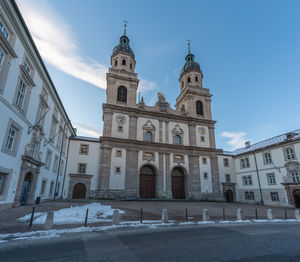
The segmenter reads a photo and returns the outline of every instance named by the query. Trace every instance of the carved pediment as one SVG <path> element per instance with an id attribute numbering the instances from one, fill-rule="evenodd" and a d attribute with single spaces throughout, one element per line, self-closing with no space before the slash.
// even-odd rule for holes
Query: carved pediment
<path id="1" fill-rule="evenodd" d="M 156 129 L 154 125 L 153 125 L 151 120 L 147 120 L 144 126 L 143 127 L 144 130 L 149 131 L 155 131 Z"/>
<path id="2" fill-rule="evenodd" d="M 184 134 L 184 132 L 181 128 L 179 124 L 176 124 L 174 129 L 172 131 L 173 134 L 176 135 L 180 135 Z"/>

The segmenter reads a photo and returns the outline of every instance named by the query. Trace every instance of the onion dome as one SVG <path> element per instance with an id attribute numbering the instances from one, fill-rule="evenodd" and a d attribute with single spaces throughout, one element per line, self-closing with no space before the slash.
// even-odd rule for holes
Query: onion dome
<path id="1" fill-rule="evenodd" d="M 126 35 L 126 24 L 127 22 L 125 20 L 124 29 L 124 34 L 120 37 L 120 41 L 118 45 L 113 49 L 113 54 L 116 54 L 118 52 L 124 52 L 129 54 L 133 56 L 134 59 L 135 55 L 131 48 L 130 49 L 129 43 L 129 39 Z"/>
<path id="2" fill-rule="evenodd" d="M 186 61 L 185 64 L 181 70 L 180 75 L 180 77 L 187 72 L 194 70 L 200 71 L 202 75 L 202 73 L 199 63 L 194 61 L 194 55 L 191 53 L 190 48 L 190 41 L 188 41 L 188 53 L 186 57 L 185 58 Z"/>

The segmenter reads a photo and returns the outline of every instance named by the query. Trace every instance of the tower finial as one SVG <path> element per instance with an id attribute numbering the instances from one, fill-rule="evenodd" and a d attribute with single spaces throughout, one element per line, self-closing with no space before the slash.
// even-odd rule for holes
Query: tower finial
<path id="1" fill-rule="evenodd" d="M 188 45 L 188 54 L 191 54 L 190 49 L 190 42 L 192 41 L 188 40 L 187 39 Z"/>
<path id="2" fill-rule="evenodd" d="M 123 21 L 124 23 L 124 36 L 126 36 L 126 28 L 128 23 L 129 22 L 125 20 Z"/>

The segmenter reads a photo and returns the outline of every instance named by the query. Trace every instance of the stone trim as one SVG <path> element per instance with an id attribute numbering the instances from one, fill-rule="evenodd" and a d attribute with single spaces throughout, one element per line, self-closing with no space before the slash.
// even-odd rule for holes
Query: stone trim
<path id="1" fill-rule="evenodd" d="M 69 183 L 68 194 L 68 199 L 72 199 L 73 191 L 74 186 L 79 183 L 80 183 L 84 184 L 86 188 L 86 192 L 85 199 L 88 199 L 90 194 L 89 195 L 91 183 L 91 179 L 93 176 L 94 175 L 80 174 L 69 174 L 70 179 Z"/>
<path id="2" fill-rule="evenodd" d="M 2 193 L 0 192 L 1 193 L 0 196 L 0 201 L 5 201 L 7 198 L 8 190 L 9 192 L 12 177 L 13 169 L 8 169 L 2 166 L 0 166 L 0 172 L 3 173 L 7 174 L 5 178 L 4 185 L 3 184 L 3 189 Z"/>
<path id="3" fill-rule="evenodd" d="M 130 115 L 135 115 L 137 116 L 142 115 L 145 117 L 149 117 L 154 118 L 160 120 L 165 120 L 167 115 L 163 112 L 155 111 L 150 111 L 142 109 L 136 108 L 131 108 L 129 107 L 125 108 L 117 105 L 111 104 L 107 104 L 103 103 L 102 108 L 105 113 L 111 111 L 109 112 L 121 113 Z M 175 122 L 177 121 L 181 123 L 186 123 L 190 122 L 199 125 L 211 125 L 213 126 L 216 122 L 217 121 L 206 119 L 201 119 L 188 116 L 177 115 L 169 113 L 167 116 L 168 119 L 173 121 Z"/>
<path id="4" fill-rule="evenodd" d="M 143 155 L 143 160 L 150 161 L 155 161 L 155 152 L 144 151 L 143 153 L 142 151 Z M 149 155 L 147 156 L 148 155 L 144 155 L 148 153 Z M 152 155 L 151 157 L 150 155 L 151 153 Z"/>

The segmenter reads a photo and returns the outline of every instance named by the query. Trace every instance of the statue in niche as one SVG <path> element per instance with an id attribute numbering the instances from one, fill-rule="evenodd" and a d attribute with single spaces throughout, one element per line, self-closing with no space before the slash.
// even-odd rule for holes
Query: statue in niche
<path id="1" fill-rule="evenodd" d="M 184 103 L 181 107 L 181 109 L 180 109 L 182 113 L 186 112 Z"/>

